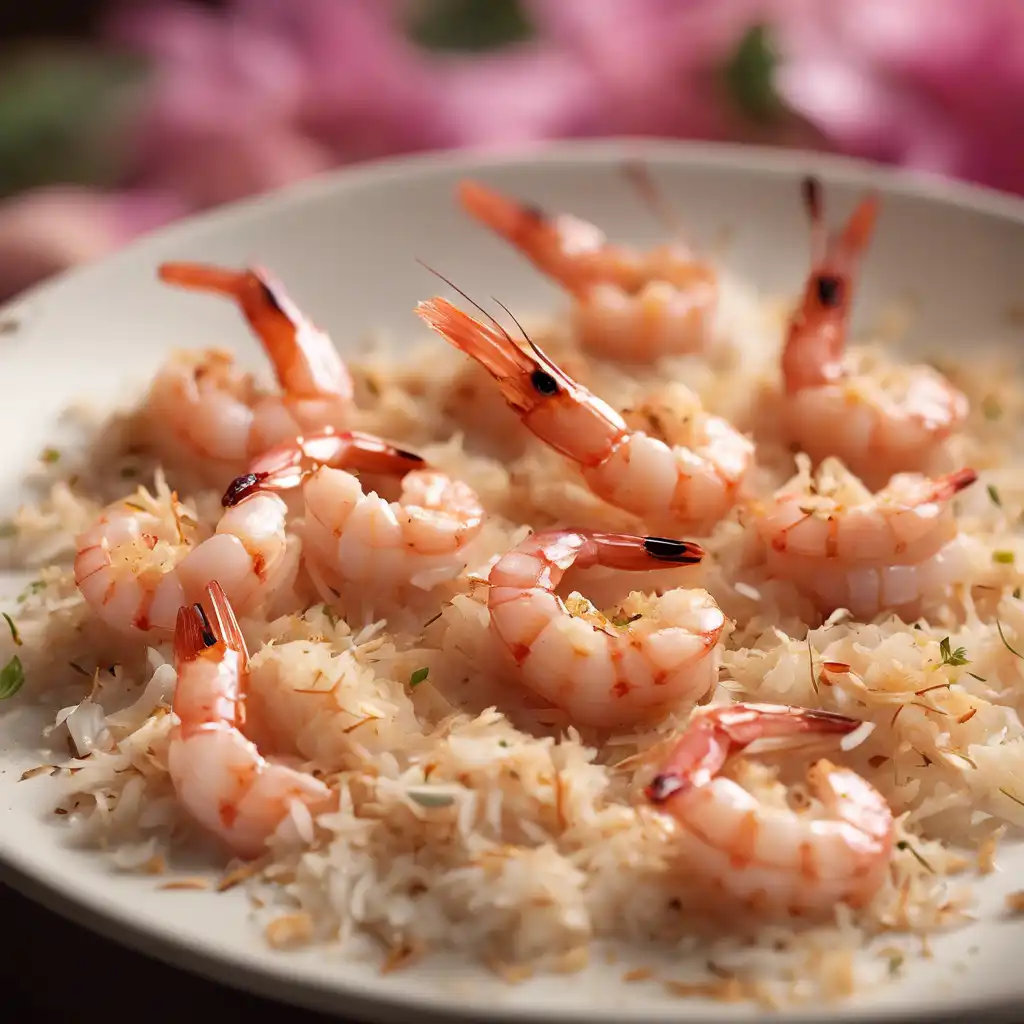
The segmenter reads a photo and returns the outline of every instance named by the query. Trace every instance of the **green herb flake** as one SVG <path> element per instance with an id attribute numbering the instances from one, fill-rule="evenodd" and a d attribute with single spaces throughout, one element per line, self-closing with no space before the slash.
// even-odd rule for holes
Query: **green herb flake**
<path id="1" fill-rule="evenodd" d="M 25 680 L 23 667 L 19 658 L 15 654 L 0 672 L 0 700 L 8 699 L 17 694 L 24 684 Z"/>
<path id="2" fill-rule="evenodd" d="M 891 977 L 897 976 L 904 963 L 905 959 L 903 952 L 896 952 L 888 958 L 888 972 Z"/>
<path id="3" fill-rule="evenodd" d="M 1018 585 L 1014 590 L 1012 595 L 1014 599 L 1020 599 L 1022 594 L 1022 589 Z"/>
<path id="4" fill-rule="evenodd" d="M 969 672 L 967 674 L 976 680 L 982 683 L 986 683 L 987 679 L 976 674 L 977 673 Z"/>
<path id="5" fill-rule="evenodd" d="M 0 540 L 4 539 L 8 539 L 17 535 L 17 526 L 10 520 L 0 521 Z"/>
<path id="6" fill-rule="evenodd" d="M 1023 807 L 1024 807 L 1024 800 L 1019 798 L 1003 787 L 999 787 L 999 792 L 1015 803 Z"/>
<path id="7" fill-rule="evenodd" d="M 39 457 L 40 461 L 49 465 L 55 464 L 60 461 L 61 455 L 60 451 L 52 447 L 46 447 L 41 453 Z"/>
<path id="8" fill-rule="evenodd" d="M 961 647 L 951 651 L 949 636 L 941 640 L 939 645 L 942 664 L 956 667 L 966 665 L 969 661 L 966 656 L 966 649 Z"/>
<path id="9" fill-rule="evenodd" d="M 1015 552 L 1008 550 L 996 550 L 992 552 L 992 561 L 996 564 L 1009 565 L 1013 565 L 1015 561 Z"/>
<path id="10" fill-rule="evenodd" d="M 503 748 L 507 748 L 510 746 L 509 745 L 508 741 L 504 740 L 499 740 L 498 746 Z"/>
<path id="11" fill-rule="evenodd" d="M 990 501 L 997 507 L 1002 508 L 1002 501 L 1001 496 L 997 488 L 992 484 L 988 484 L 986 490 Z"/>
<path id="12" fill-rule="evenodd" d="M 619 628 L 624 628 L 635 622 L 643 617 L 641 613 L 638 613 L 628 617 L 621 616 L 611 618 L 611 624 Z"/>
<path id="13" fill-rule="evenodd" d="M 414 689 L 426 680 L 429 675 L 429 667 L 424 667 L 414 671 L 411 675 L 409 683 L 410 689 Z"/>
<path id="14" fill-rule="evenodd" d="M 993 394 L 988 394 L 983 399 L 981 403 L 981 409 L 985 419 L 991 421 L 996 421 L 1000 419 L 1003 413 L 1003 409 L 997 398 Z"/>
<path id="15" fill-rule="evenodd" d="M 16 646 L 22 646 L 23 641 L 15 623 L 10 615 L 6 612 L 2 614 L 9 628 L 12 639 Z"/>
<path id="16" fill-rule="evenodd" d="M 325 603 L 322 606 L 322 611 L 324 615 L 328 620 L 332 627 L 337 625 L 339 620 L 337 615 L 333 611 L 329 605 Z"/>

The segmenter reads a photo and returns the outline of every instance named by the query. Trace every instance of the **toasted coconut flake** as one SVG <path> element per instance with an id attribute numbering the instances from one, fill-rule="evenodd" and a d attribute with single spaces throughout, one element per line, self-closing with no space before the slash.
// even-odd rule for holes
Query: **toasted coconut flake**
<path id="1" fill-rule="evenodd" d="M 1024 890 L 1018 890 L 1008 894 L 1005 899 L 1005 906 L 1008 912 L 1015 915 L 1024 914 Z"/>
<path id="2" fill-rule="evenodd" d="M 312 917 L 308 913 L 301 911 L 294 913 L 282 915 L 269 922 L 264 931 L 267 942 L 276 949 L 288 949 L 297 948 L 308 944 L 312 939 L 314 930 Z"/>
<path id="3" fill-rule="evenodd" d="M 218 892 L 224 892 L 256 876 L 261 870 L 258 864 L 247 863 L 236 867 L 229 871 L 221 878 L 216 887 Z"/>
<path id="4" fill-rule="evenodd" d="M 589 946 L 581 945 L 570 950 L 558 957 L 552 965 L 552 970 L 557 973 L 567 974 L 576 973 L 586 968 L 589 962 Z"/>
<path id="5" fill-rule="evenodd" d="M 996 867 L 995 858 L 997 848 L 1000 841 L 1005 834 L 1006 830 L 1005 826 L 1000 826 L 990 835 L 984 838 L 979 845 L 977 856 L 977 869 L 979 874 L 988 875 L 994 872 Z"/>
<path id="6" fill-rule="evenodd" d="M 641 967 L 624 972 L 622 976 L 622 981 L 626 983 L 632 983 L 650 980 L 655 978 L 656 974 L 651 968 Z"/>
<path id="7" fill-rule="evenodd" d="M 25 781 L 43 774 L 51 776 L 59 773 L 60 769 L 51 765 L 41 765 L 27 770 L 20 776 L 19 781 Z"/>
<path id="8" fill-rule="evenodd" d="M 520 984 L 533 976 L 534 972 L 533 968 L 524 964 L 509 964 L 492 957 L 486 960 L 488 968 L 507 984 Z"/>
<path id="9" fill-rule="evenodd" d="M 173 880 L 160 884 L 158 888 L 164 890 L 205 890 L 211 888 L 211 884 L 209 879 L 197 876 L 195 877 L 187 877 Z"/>

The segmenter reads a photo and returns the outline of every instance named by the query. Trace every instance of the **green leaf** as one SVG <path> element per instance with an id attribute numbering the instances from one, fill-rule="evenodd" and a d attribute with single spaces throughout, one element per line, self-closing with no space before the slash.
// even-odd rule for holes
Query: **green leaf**
<path id="1" fill-rule="evenodd" d="M 417 43 L 432 50 L 480 52 L 493 49 L 532 38 L 533 28 L 521 2 L 517 0 L 423 0 L 413 5 L 412 14 L 407 24 L 409 36 Z"/>
<path id="2" fill-rule="evenodd" d="M 10 194 L 34 186 L 58 183 L 97 186 L 111 185 L 123 175 L 127 152 L 127 126 L 138 108 L 148 67 L 136 57 L 70 48 L 48 48 L 0 55 L 0 194 Z"/>
<path id="3" fill-rule="evenodd" d="M 0 700 L 8 699 L 18 693 L 25 681 L 24 670 L 19 657 L 15 655 L 0 672 Z"/>
<path id="4" fill-rule="evenodd" d="M 410 688 L 414 689 L 428 678 L 429 672 L 429 667 L 423 667 L 413 672 L 410 678 Z"/>
<path id="5" fill-rule="evenodd" d="M 940 641 L 939 645 L 942 664 L 956 667 L 968 664 L 969 662 L 966 656 L 966 649 L 961 647 L 951 652 L 950 638 L 946 637 Z"/>
<path id="6" fill-rule="evenodd" d="M 5 612 L 1 614 L 8 625 L 13 642 L 17 646 L 22 646 L 23 642 L 18 629 L 13 619 L 8 613 Z"/>
<path id="7" fill-rule="evenodd" d="M 726 87 L 735 104 L 752 120 L 764 123 L 776 121 L 785 109 L 774 86 L 774 78 L 779 59 L 767 25 L 755 24 L 745 33 L 736 50 L 723 69 L 723 75 Z"/>

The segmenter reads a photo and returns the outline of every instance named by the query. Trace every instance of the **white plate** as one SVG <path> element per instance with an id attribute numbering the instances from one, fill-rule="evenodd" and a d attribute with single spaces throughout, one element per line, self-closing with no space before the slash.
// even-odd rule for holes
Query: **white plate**
<path id="1" fill-rule="evenodd" d="M 808 265 L 808 231 L 798 197 L 798 178 L 812 168 L 826 178 L 831 211 L 849 207 L 854 191 L 873 183 L 885 192 L 884 210 L 858 295 L 857 317 L 870 317 L 886 300 L 913 295 L 922 301 L 911 340 L 929 349 L 1021 343 L 1005 313 L 1024 293 L 1024 204 L 998 195 L 819 157 L 706 146 L 598 143 L 560 146 L 518 160 L 449 156 L 386 163 L 332 176 L 186 222 L 33 292 L 7 312 L 22 322 L 18 332 L 0 335 L 0 433 L 4 447 L 0 514 L 18 504 L 21 476 L 50 439 L 60 409 L 84 393 L 112 397 L 129 377 L 144 380 L 173 346 L 228 344 L 255 360 L 256 349 L 229 303 L 189 300 L 154 280 L 156 263 L 175 258 L 239 264 L 258 260 L 281 274 L 301 306 L 332 332 L 343 352 L 376 327 L 400 339 L 428 337 L 411 312 L 416 301 L 435 293 L 439 284 L 413 259 L 420 256 L 474 294 L 499 296 L 511 308 L 544 309 L 564 300 L 524 261 L 457 211 L 452 186 L 467 171 L 552 209 L 568 209 L 602 224 L 613 237 L 654 242 L 662 232 L 623 180 L 619 165 L 627 149 L 644 157 L 681 207 L 694 241 L 711 244 L 727 236 L 726 264 L 770 291 L 795 292 Z M 18 783 L 21 772 L 39 763 L 27 711 L 0 712 L 0 862 L 4 878 L 57 909 L 138 948 L 228 983 L 343 1015 L 400 1021 L 414 1008 L 420 1020 L 452 1018 L 598 1021 L 736 1018 L 737 1007 L 685 1002 L 666 996 L 658 985 L 624 985 L 620 968 L 599 963 L 585 974 L 506 987 L 488 974 L 435 959 L 416 969 L 381 977 L 374 962 L 319 949 L 295 954 L 272 953 L 249 921 L 243 895 L 157 890 L 153 880 L 115 874 L 101 857 L 74 850 L 54 821 L 52 780 Z M 998 907 L 1024 864 L 1024 849 L 1001 855 L 1002 872 L 986 881 L 980 923 L 934 943 L 935 959 L 913 965 L 907 979 L 834 1009 L 836 1019 L 967 1012 L 1024 999 L 1024 977 L 1012 952 L 1024 939 L 1024 924 L 999 919 Z"/>

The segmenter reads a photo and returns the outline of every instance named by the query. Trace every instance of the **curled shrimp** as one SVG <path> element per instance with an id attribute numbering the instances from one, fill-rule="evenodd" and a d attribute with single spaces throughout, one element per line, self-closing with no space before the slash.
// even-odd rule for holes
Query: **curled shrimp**
<path id="1" fill-rule="evenodd" d="M 563 530 L 534 534 L 499 559 L 490 571 L 488 599 L 492 632 L 510 653 L 523 684 L 568 714 L 573 724 L 606 728 L 625 727 L 661 716 L 678 705 L 699 700 L 715 685 L 718 675 L 717 645 L 726 619 L 707 591 L 675 589 L 653 599 L 647 611 L 619 625 L 604 616 L 576 594 L 566 603 L 554 593 L 567 569 L 600 566 L 633 571 L 648 571 L 698 563 L 704 553 L 695 543 L 662 538 Z"/>
<path id="2" fill-rule="evenodd" d="M 817 462 L 830 455 L 839 458 L 871 486 L 882 486 L 895 471 L 927 471 L 941 443 L 962 424 L 968 413 L 968 399 L 937 371 L 925 365 L 870 365 L 867 353 L 847 352 L 847 333 L 850 307 L 860 256 L 870 240 L 877 214 L 878 198 L 872 193 L 861 200 L 841 234 L 829 239 L 824 225 L 819 182 L 811 177 L 804 182 L 804 198 L 812 224 L 812 267 L 801 305 L 790 322 L 781 361 L 785 395 L 782 411 L 787 436 Z"/>
<path id="3" fill-rule="evenodd" d="M 767 568 L 773 576 L 790 581 L 815 602 L 824 615 L 842 607 L 868 621 L 883 610 L 915 612 L 922 599 L 955 583 L 965 569 L 966 550 L 962 545 L 950 500 L 977 479 L 973 469 L 965 469 L 934 479 L 917 474 L 896 474 L 885 488 L 874 495 L 836 460 L 826 460 L 812 476 L 805 456 L 799 473 L 769 501 L 752 506 L 756 529 L 767 545 Z"/>
<path id="4" fill-rule="evenodd" d="M 298 570 L 300 545 L 286 530 L 286 506 L 280 497 L 266 493 L 256 494 L 224 513 L 212 535 L 207 535 L 167 488 L 155 496 L 142 489 L 132 498 L 116 502 L 105 509 L 91 528 L 78 537 L 74 568 L 75 580 L 84 598 L 101 620 L 120 632 L 139 639 L 154 631 L 171 635 L 178 607 L 200 594 L 211 580 L 219 579 L 239 610 L 250 612 L 262 607 L 293 581 Z"/>
<path id="5" fill-rule="evenodd" d="M 517 248 L 532 264 L 566 288 L 573 296 L 573 324 L 581 346 L 601 356 L 620 360 L 651 361 L 661 356 L 702 350 L 705 346 L 717 302 L 718 287 L 716 271 L 677 241 L 643 252 L 610 244 L 598 227 L 568 214 L 549 216 L 540 209 L 504 195 L 477 182 L 466 180 L 459 184 L 459 199 L 468 213 Z M 633 167 L 633 176 L 650 202 L 664 207 L 645 171 Z"/>
<path id="6" fill-rule="evenodd" d="M 201 468 L 204 481 L 221 480 L 241 470 L 250 460 L 273 445 L 310 430 L 348 425 L 353 405 L 353 381 L 328 335 L 311 324 L 296 307 L 280 283 L 263 269 L 233 270 L 191 263 L 165 263 L 158 269 L 161 280 L 170 284 L 212 292 L 234 299 L 270 358 L 280 389 L 277 393 L 261 390 L 250 375 L 238 369 L 231 354 L 217 350 L 175 353 L 154 379 L 144 409 L 153 424 L 154 441 L 165 458 Z"/>
<path id="7" fill-rule="evenodd" d="M 325 432 L 304 437 L 273 449 L 256 461 L 250 473 L 233 482 L 224 497 L 226 506 L 262 489 L 283 490 L 301 485 L 305 510 L 304 539 L 306 561 L 313 561 L 329 586 L 358 583 L 380 593 L 409 585 L 425 590 L 441 581 L 454 578 L 465 566 L 466 547 L 479 535 L 484 511 L 475 492 L 465 484 L 426 467 L 423 458 L 366 434 Z M 401 476 L 401 494 L 397 501 L 389 502 L 372 492 L 366 493 L 352 470 Z"/>
<path id="8" fill-rule="evenodd" d="M 243 636 L 223 588 L 214 580 L 206 589 L 209 614 L 200 603 L 178 609 L 174 633 L 174 653 L 177 679 L 172 708 L 179 721 L 172 729 L 168 751 L 168 771 L 180 803 L 201 826 L 225 841 L 236 854 L 247 858 L 258 857 L 296 800 L 314 814 L 331 809 L 334 797 L 329 787 L 314 777 L 284 765 L 267 761 L 243 732 L 249 660 Z"/>
<path id="9" fill-rule="evenodd" d="M 695 396 L 690 396 L 680 409 L 680 426 L 673 445 L 640 430 L 631 430 L 621 415 L 557 367 L 532 341 L 530 353 L 519 347 L 502 327 L 482 324 L 441 297 L 418 304 L 417 313 L 435 332 L 479 362 L 495 378 L 506 402 L 518 413 L 525 426 L 541 440 L 580 466 L 584 479 L 594 494 L 611 504 L 639 516 L 653 528 L 706 536 L 736 503 L 740 486 L 753 461 L 754 445 L 725 420 L 704 411 Z M 675 391 L 677 401 L 684 389 Z"/>
<path id="10" fill-rule="evenodd" d="M 841 901 L 856 908 L 867 905 L 885 881 L 892 848 L 894 825 L 893 813 L 882 795 L 858 774 L 821 759 L 811 766 L 806 780 L 821 812 L 800 813 L 785 804 L 773 805 L 760 800 L 737 782 L 720 774 L 727 761 L 757 740 L 851 734 L 862 722 L 829 712 L 778 705 L 739 703 L 696 712 L 661 770 L 647 788 L 647 798 L 677 822 L 680 861 L 688 872 L 745 906 L 757 916 L 828 916 Z"/>

